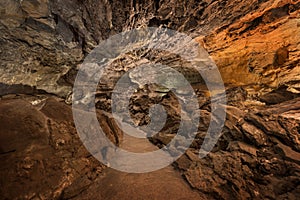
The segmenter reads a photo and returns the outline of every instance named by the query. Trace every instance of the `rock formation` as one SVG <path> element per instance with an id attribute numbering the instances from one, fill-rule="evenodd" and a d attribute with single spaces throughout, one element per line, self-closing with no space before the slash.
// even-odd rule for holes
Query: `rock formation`
<path id="1" fill-rule="evenodd" d="M 128 199 L 151 198 L 151 192 L 144 191 L 133 183 L 137 179 L 137 185 L 145 179 L 158 183 L 157 179 L 165 173 L 145 175 L 135 179 L 133 174 L 120 174 L 110 171 L 86 150 L 76 132 L 70 104 L 72 87 L 78 70 L 86 56 L 102 41 L 117 33 L 139 27 L 164 27 L 188 34 L 206 49 L 218 67 L 226 87 L 227 101 L 226 109 L 227 115 L 221 137 L 211 153 L 206 157 L 200 160 L 198 153 L 209 125 L 211 106 L 210 97 L 201 77 L 195 71 L 185 68 L 185 63 L 175 56 L 164 52 L 130 52 L 112 62 L 113 70 L 106 75 L 109 85 L 99 85 L 96 95 L 96 104 L 98 120 L 110 140 L 117 145 L 122 145 L 123 137 L 122 131 L 111 115 L 111 92 L 117 79 L 138 63 L 159 62 L 172 66 L 183 73 L 192 84 L 198 97 L 200 122 L 196 138 L 184 155 L 174 162 L 173 167 L 187 183 L 190 188 L 184 186 L 182 194 L 189 198 L 202 199 L 300 199 L 300 7 L 300 2 L 296 0 L 251 0 L 245 1 L 187 0 L 131 0 L 125 1 L 105 0 L 0 0 L 0 152 L 1 160 L 0 199 Z M 135 125 L 144 125 L 149 123 L 149 106 L 159 102 L 164 106 L 168 114 L 167 123 L 159 133 L 149 139 L 155 145 L 160 148 L 169 143 L 178 129 L 180 118 L 179 101 L 170 90 L 151 85 L 140 88 L 132 97 L 129 108 Z M 125 185 L 127 178 L 134 188 L 126 195 L 127 187 L 117 184 L 118 192 L 103 184 L 123 180 Z M 170 187 L 170 191 L 176 191 L 177 184 L 181 188 L 180 176 L 168 168 L 170 175 L 168 184 L 172 185 L 173 180 L 176 187 Z M 168 186 L 164 182 L 161 199 L 175 198 L 177 195 L 168 196 Z M 145 195 L 138 195 L 141 190 Z"/>

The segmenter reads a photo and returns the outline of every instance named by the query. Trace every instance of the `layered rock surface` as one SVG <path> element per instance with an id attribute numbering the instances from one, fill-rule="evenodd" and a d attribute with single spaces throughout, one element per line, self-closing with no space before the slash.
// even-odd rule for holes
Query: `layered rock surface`
<path id="1" fill-rule="evenodd" d="M 151 192 L 147 191 L 140 195 L 141 187 L 164 178 L 164 173 L 169 173 L 163 185 L 162 198 L 181 198 L 182 194 L 168 194 L 167 189 L 176 191 L 176 187 L 182 187 L 183 193 L 189 199 L 300 199 L 300 131 L 299 120 L 300 68 L 299 64 L 300 50 L 299 42 L 300 16 L 300 2 L 295 0 L 275 0 L 223 1 L 207 0 L 177 1 L 173 0 L 151 1 L 63 0 L 0 0 L 0 129 L 1 180 L 0 199 L 89 199 L 102 198 L 112 199 L 120 197 L 127 199 L 151 198 Z M 100 110 L 111 112 L 111 94 L 115 81 L 123 74 L 140 63 L 161 62 L 180 70 L 192 83 L 198 97 L 200 120 L 198 133 L 189 150 L 173 166 L 182 176 L 191 189 L 181 181 L 178 173 L 169 168 L 150 175 L 137 176 L 130 174 L 121 174 L 107 169 L 87 152 L 76 133 L 71 108 L 67 103 L 71 103 L 70 94 L 77 71 L 86 55 L 102 40 L 123 31 L 146 26 L 161 26 L 187 33 L 198 41 L 209 53 L 215 61 L 220 71 L 226 86 L 227 100 L 227 116 L 222 136 L 210 154 L 203 159 L 198 159 L 198 153 L 210 121 L 210 95 L 198 74 L 191 70 L 185 70 L 185 64 L 178 57 L 162 52 L 130 52 L 112 64 L 114 70 L 106 77 L 110 85 L 99 85 L 96 97 L 96 107 Z M 150 105 L 160 102 L 164 105 L 168 115 L 168 120 L 162 131 L 149 140 L 159 147 L 166 145 L 174 136 L 178 129 L 180 118 L 180 108 L 175 94 L 162 88 L 149 86 L 141 88 L 133 95 L 129 109 L 136 125 L 144 125 L 150 122 L 148 115 Z M 112 142 L 122 146 L 122 132 L 109 113 L 99 111 L 99 121 Z M 134 180 L 143 182 L 143 178 L 149 180 L 140 185 L 134 184 Z M 133 187 L 124 187 L 120 182 L 129 184 Z M 108 185 L 118 181 L 116 187 Z M 149 187 L 156 190 L 160 187 Z"/>
<path id="2" fill-rule="evenodd" d="M 217 63 L 226 83 L 241 84 L 251 84 L 259 82 L 274 87 L 285 84 L 294 83 L 288 90 L 297 91 L 297 82 L 299 62 L 299 37 L 297 33 L 299 29 L 299 2 L 290 0 L 278 1 L 214 1 L 129 1 L 125 2 L 113 1 L 89 1 L 27 0 L 17 1 L 11 0 L 1 2 L 1 17 L 0 22 L 1 40 L 1 83 L 8 84 L 20 84 L 32 86 L 65 97 L 71 90 L 71 86 L 76 72 L 74 72 L 87 54 L 102 40 L 114 34 L 137 27 L 154 26 L 161 26 L 187 33 L 196 38 L 207 48 Z M 231 73 L 240 75 L 231 75 Z"/>

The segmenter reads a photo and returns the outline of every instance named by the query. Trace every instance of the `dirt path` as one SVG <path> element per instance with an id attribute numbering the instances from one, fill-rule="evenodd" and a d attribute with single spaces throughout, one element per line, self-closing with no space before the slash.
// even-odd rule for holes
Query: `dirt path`
<path id="1" fill-rule="evenodd" d="M 171 165 L 160 170 L 151 173 L 135 174 L 120 172 L 110 168 L 107 168 L 104 172 L 102 177 L 98 179 L 96 184 L 94 184 L 76 198 L 77 199 L 90 199 L 113 200 L 129 200 L 140 199 L 163 200 L 167 199 L 174 200 L 179 200 L 206 199 L 200 196 L 198 192 L 192 190 L 186 182 L 184 181 L 179 172 L 175 171 Z M 124 136 L 124 140 L 121 147 L 127 150 L 135 152 L 144 152 L 156 150 L 158 148 L 145 139 L 140 139 L 128 136 Z M 98 197 L 95 197 L 95 193 L 97 193 Z"/>

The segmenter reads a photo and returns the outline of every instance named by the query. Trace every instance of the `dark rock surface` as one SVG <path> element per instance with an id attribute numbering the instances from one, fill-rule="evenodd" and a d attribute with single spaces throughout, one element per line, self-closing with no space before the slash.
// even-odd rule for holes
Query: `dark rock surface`
<path id="1" fill-rule="evenodd" d="M 0 124 L 1 128 L 0 132 L 1 180 L 1 199 L 61 199 L 67 188 L 72 188 L 74 195 L 78 194 L 88 188 L 101 173 L 105 167 L 90 155 L 82 144 L 77 134 L 73 121 L 71 108 L 59 100 L 51 97 L 43 96 L 39 97 L 27 96 L 9 97 L 1 100 L 0 109 Z M 101 114 L 101 124 L 106 133 L 112 133 L 108 138 L 114 138 L 116 134 L 120 140 L 122 137 L 118 131 L 117 127 L 111 127 L 106 123 L 105 119 L 109 119 L 109 115 Z"/>
<path id="2" fill-rule="evenodd" d="M 93 199 L 97 198 L 112 199 L 135 199 L 153 197 L 154 190 L 158 192 L 157 198 L 161 196 L 175 198 L 203 199 L 298 199 L 300 193 L 299 189 L 300 175 L 299 119 L 300 99 L 298 98 L 271 106 L 253 104 L 248 98 L 245 102 L 235 100 L 228 102 L 240 102 L 239 106 L 226 105 L 227 117 L 222 135 L 212 152 L 202 159 L 198 158 L 198 151 L 203 141 L 210 119 L 209 106 L 200 107 L 201 119 L 198 134 L 189 150 L 172 165 L 178 170 L 190 186 L 199 193 L 199 197 L 179 181 L 179 174 L 176 175 L 171 167 L 153 173 L 138 175 L 123 173 L 108 169 L 88 153 L 79 139 L 74 126 L 70 106 L 65 104 L 62 99 L 55 98 L 48 95 L 30 96 L 26 95 L 16 96 L 10 95 L 2 97 L 0 106 L 1 114 L 0 148 L 1 162 L 1 189 L 2 199 Z M 104 112 L 98 116 L 101 126 L 113 142 L 128 150 L 153 149 L 150 145 L 140 141 L 132 141 L 127 148 L 128 139 L 123 143 L 123 135 L 108 113 Z M 168 103 L 169 97 L 164 97 L 165 108 L 172 113 L 164 129 L 150 140 L 160 148 L 171 141 L 177 131 L 176 127 L 179 119 L 175 117 L 179 108 L 174 107 L 174 100 Z M 246 98 L 242 88 L 228 90 L 228 96 L 232 96 Z M 135 119 L 143 119 L 146 114 L 145 110 L 135 107 Z M 142 105 L 145 100 L 137 98 L 137 94 L 136 105 Z M 149 184 L 155 184 L 146 190 L 141 189 Z M 185 191 L 174 196 L 180 187 Z M 175 190 L 171 194 L 165 193 L 166 190 Z M 135 192 L 126 194 L 130 190 Z"/>
<path id="3" fill-rule="evenodd" d="M 227 119 L 223 130 L 223 134 L 211 153 L 203 159 L 198 159 L 198 151 L 203 141 L 210 119 L 209 111 L 201 109 L 201 124 L 199 128 L 199 132 L 194 142 L 191 146 L 190 150 L 173 165 L 180 170 L 192 187 L 214 199 L 297 199 L 300 197 L 299 184 L 300 178 L 299 174 L 300 170 L 299 131 L 299 106 L 300 98 L 295 99 L 271 106 L 260 106 L 247 104 L 239 102 L 245 106 L 236 107 L 227 105 Z M 174 136 L 167 131 L 157 134 L 151 141 L 160 146 L 168 144 Z M 232 90 L 236 97 L 242 90 Z"/>
<path id="4" fill-rule="evenodd" d="M 0 185 L 0 199 L 163 199 L 300 199 L 300 39 L 299 35 L 300 27 L 300 3 L 296 0 L 270 1 L 266 0 L 230 1 L 202 0 L 179 1 L 175 0 L 132 0 L 126 1 L 106 0 L 0 0 Z M 123 31 L 146 26 L 156 26 L 165 27 L 185 33 L 196 39 L 210 54 L 216 62 L 226 85 L 227 103 L 227 113 L 225 125 L 221 137 L 211 153 L 203 159 L 198 159 L 198 153 L 209 125 L 211 108 L 210 95 L 200 76 L 177 57 L 164 52 L 129 52 L 112 63 L 113 68 L 103 80 L 104 84 L 100 81 L 96 95 L 96 105 L 99 122 L 110 140 L 120 146 L 124 145 L 122 132 L 111 115 L 111 93 L 117 79 L 138 64 L 160 62 L 178 69 L 192 83 L 198 98 L 199 107 L 200 119 L 197 136 L 187 152 L 171 166 L 155 173 L 140 175 L 121 173 L 108 169 L 94 158 L 85 148 L 77 135 L 73 120 L 71 107 L 72 87 L 78 70 L 85 57 L 104 39 Z M 149 123 L 149 107 L 156 103 L 161 103 L 167 111 L 167 122 L 162 130 L 149 140 L 159 148 L 169 143 L 176 133 L 181 119 L 179 103 L 183 99 L 177 99 L 175 94 L 170 91 L 151 85 L 139 88 L 131 98 L 130 113 L 136 126 Z M 131 146 L 135 148 L 142 144 L 135 140 Z M 147 143 L 142 148 L 155 148 Z M 132 76 L 130 81 L 139 85 Z M 184 93 L 184 88 L 176 92 Z M 189 110 L 189 104 L 184 109 Z"/>

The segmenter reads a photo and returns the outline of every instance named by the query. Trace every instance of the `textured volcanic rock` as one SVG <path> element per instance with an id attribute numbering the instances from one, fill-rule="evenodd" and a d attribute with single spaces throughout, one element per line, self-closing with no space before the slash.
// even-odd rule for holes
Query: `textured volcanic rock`
<path id="1" fill-rule="evenodd" d="M 30 96 L 25 96 L 21 97 L 8 97 L 1 101 L 0 108 L 0 124 L 1 128 L 0 132 L 1 180 L 1 199 L 60 199 L 63 195 L 65 190 L 70 187 L 74 190 L 73 196 L 78 194 L 88 188 L 101 173 L 105 166 L 101 164 L 89 154 L 83 146 L 76 132 L 73 121 L 71 108 L 62 102 L 55 99 L 44 96 L 39 98 Z M 106 114 L 100 114 L 102 127 L 115 144 L 115 137 L 122 138 L 121 133 L 116 127 L 111 127 L 105 120 L 111 118 Z"/>
<path id="2" fill-rule="evenodd" d="M 201 116 L 199 132 L 189 150 L 174 164 L 182 173 L 191 186 L 213 199 L 287 199 L 298 199 L 300 195 L 299 181 L 300 165 L 299 161 L 300 157 L 299 144 L 299 98 L 295 99 L 271 106 L 258 105 L 254 104 L 245 104 L 238 107 L 227 105 L 227 117 L 222 135 L 212 151 L 208 156 L 203 159 L 198 158 L 198 151 L 201 146 L 209 124 L 210 118 L 210 113 L 203 106 L 200 111 Z M 162 132 L 154 136 L 151 141 L 160 146 L 168 144 L 176 132 L 176 130 L 171 132 L 162 130 Z M 238 96 L 243 90 L 230 90 L 228 96 L 233 95 Z"/>
<path id="3" fill-rule="evenodd" d="M 281 86 L 276 89 L 259 97 L 260 101 L 264 102 L 267 104 L 276 104 L 296 98 L 296 97 L 300 95 L 298 93 L 294 93 L 289 91 L 288 90 L 287 86 Z"/>
<path id="4" fill-rule="evenodd" d="M 299 48 L 300 38 L 299 34 L 300 29 L 299 22 L 299 11 L 300 3 L 297 1 L 268 1 L 264 3 L 256 10 L 249 13 L 232 24 L 218 28 L 212 33 L 203 38 L 199 38 L 204 42 L 207 49 L 219 68 L 225 82 L 229 84 L 237 85 L 254 84 L 259 85 L 260 84 L 265 86 L 255 89 L 257 93 L 264 93 L 264 89 L 266 85 L 275 88 L 282 86 L 286 86 L 288 91 L 295 93 L 299 93 L 298 89 L 299 81 L 299 58 L 300 52 Z"/>
<path id="5" fill-rule="evenodd" d="M 174 178 L 171 168 L 153 175 L 136 176 L 109 171 L 86 151 L 76 132 L 70 106 L 72 86 L 78 70 L 86 55 L 103 40 L 115 34 L 138 27 L 154 26 L 165 27 L 186 33 L 197 40 L 209 53 L 216 62 L 226 85 L 227 102 L 227 116 L 222 136 L 210 154 L 203 159 L 198 159 L 198 152 L 205 136 L 210 120 L 217 120 L 210 116 L 210 95 L 199 74 L 187 67 L 188 63 L 183 62 L 178 56 L 162 52 L 147 51 L 129 52 L 112 62 L 112 68 L 100 82 L 96 95 L 96 104 L 99 122 L 110 140 L 118 145 L 122 145 L 122 132 L 111 116 L 111 93 L 115 83 L 124 73 L 140 64 L 161 62 L 178 70 L 192 83 L 198 98 L 200 118 L 198 133 L 190 148 L 174 165 L 191 187 L 200 194 L 199 199 L 300 199 L 300 98 L 300 35 L 300 3 L 296 0 L 235 0 L 231 1 L 199 0 L 182 1 L 172 0 L 130 0 L 126 1 L 106 0 L 0 0 L 0 154 L 1 158 L 0 199 L 87 199 L 124 197 L 123 199 L 151 198 L 151 190 L 142 192 L 141 187 L 159 179 L 168 181 L 158 190 L 153 186 L 153 193 L 160 191 L 164 198 L 168 198 L 168 190 L 175 191 L 170 197 L 181 198 L 183 194 L 190 194 L 187 199 L 198 199 L 194 192 L 180 182 L 178 173 Z M 130 111 L 135 125 L 144 125 L 149 123 L 149 107 L 156 103 L 162 103 L 167 111 L 167 122 L 162 130 L 149 140 L 159 147 L 167 145 L 177 132 L 180 119 L 179 99 L 171 91 L 151 85 L 141 86 L 131 98 Z M 134 76 L 129 76 L 130 82 L 139 85 Z M 183 193 L 178 195 L 177 187 L 183 186 Z M 142 182 L 144 178 L 148 180 L 139 185 L 135 180 Z M 115 189 L 109 185 L 117 182 Z M 183 87 L 178 93 L 184 93 Z M 189 110 L 189 104 L 184 109 Z"/>
<path id="6" fill-rule="evenodd" d="M 299 30 L 298 14 L 299 3 L 287 0 L 283 1 L 259 1 L 255 0 L 245 1 L 175 1 L 171 0 L 161 1 L 117 1 L 95 0 L 84 1 L 76 0 L 35 0 L 26 0 L 18 1 L 12 0 L 2 1 L 1 2 L 0 32 L 1 54 L 1 71 L 0 82 L 7 84 L 20 84 L 33 86 L 65 97 L 70 92 L 72 83 L 72 75 L 87 53 L 91 51 L 100 41 L 107 38 L 111 35 L 136 27 L 147 26 L 161 26 L 188 33 L 193 37 L 199 37 L 199 41 L 206 46 L 213 56 L 224 75 L 225 82 L 238 82 L 237 78 L 243 80 L 242 74 L 247 75 L 247 83 L 255 83 L 258 79 L 263 83 L 267 82 L 274 86 L 296 80 L 298 72 L 296 67 L 298 63 L 299 39 L 296 34 Z M 289 53 L 288 58 L 279 54 L 283 44 Z M 273 66 L 274 61 L 274 68 L 288 68 L 284 70 L 280 70 L 280 74 L 267 70 Z M 281 77 L 274 83 L 274 73 Z M 241 74 L 231 78 L 230 73 Z M 237 56 L 240 60 L 231 65 L 232 61 L 236 61 Z M 227 65 L 231 66 L 229 71 Z M 226 78 L 228 73 L 230 79 Z"/>

